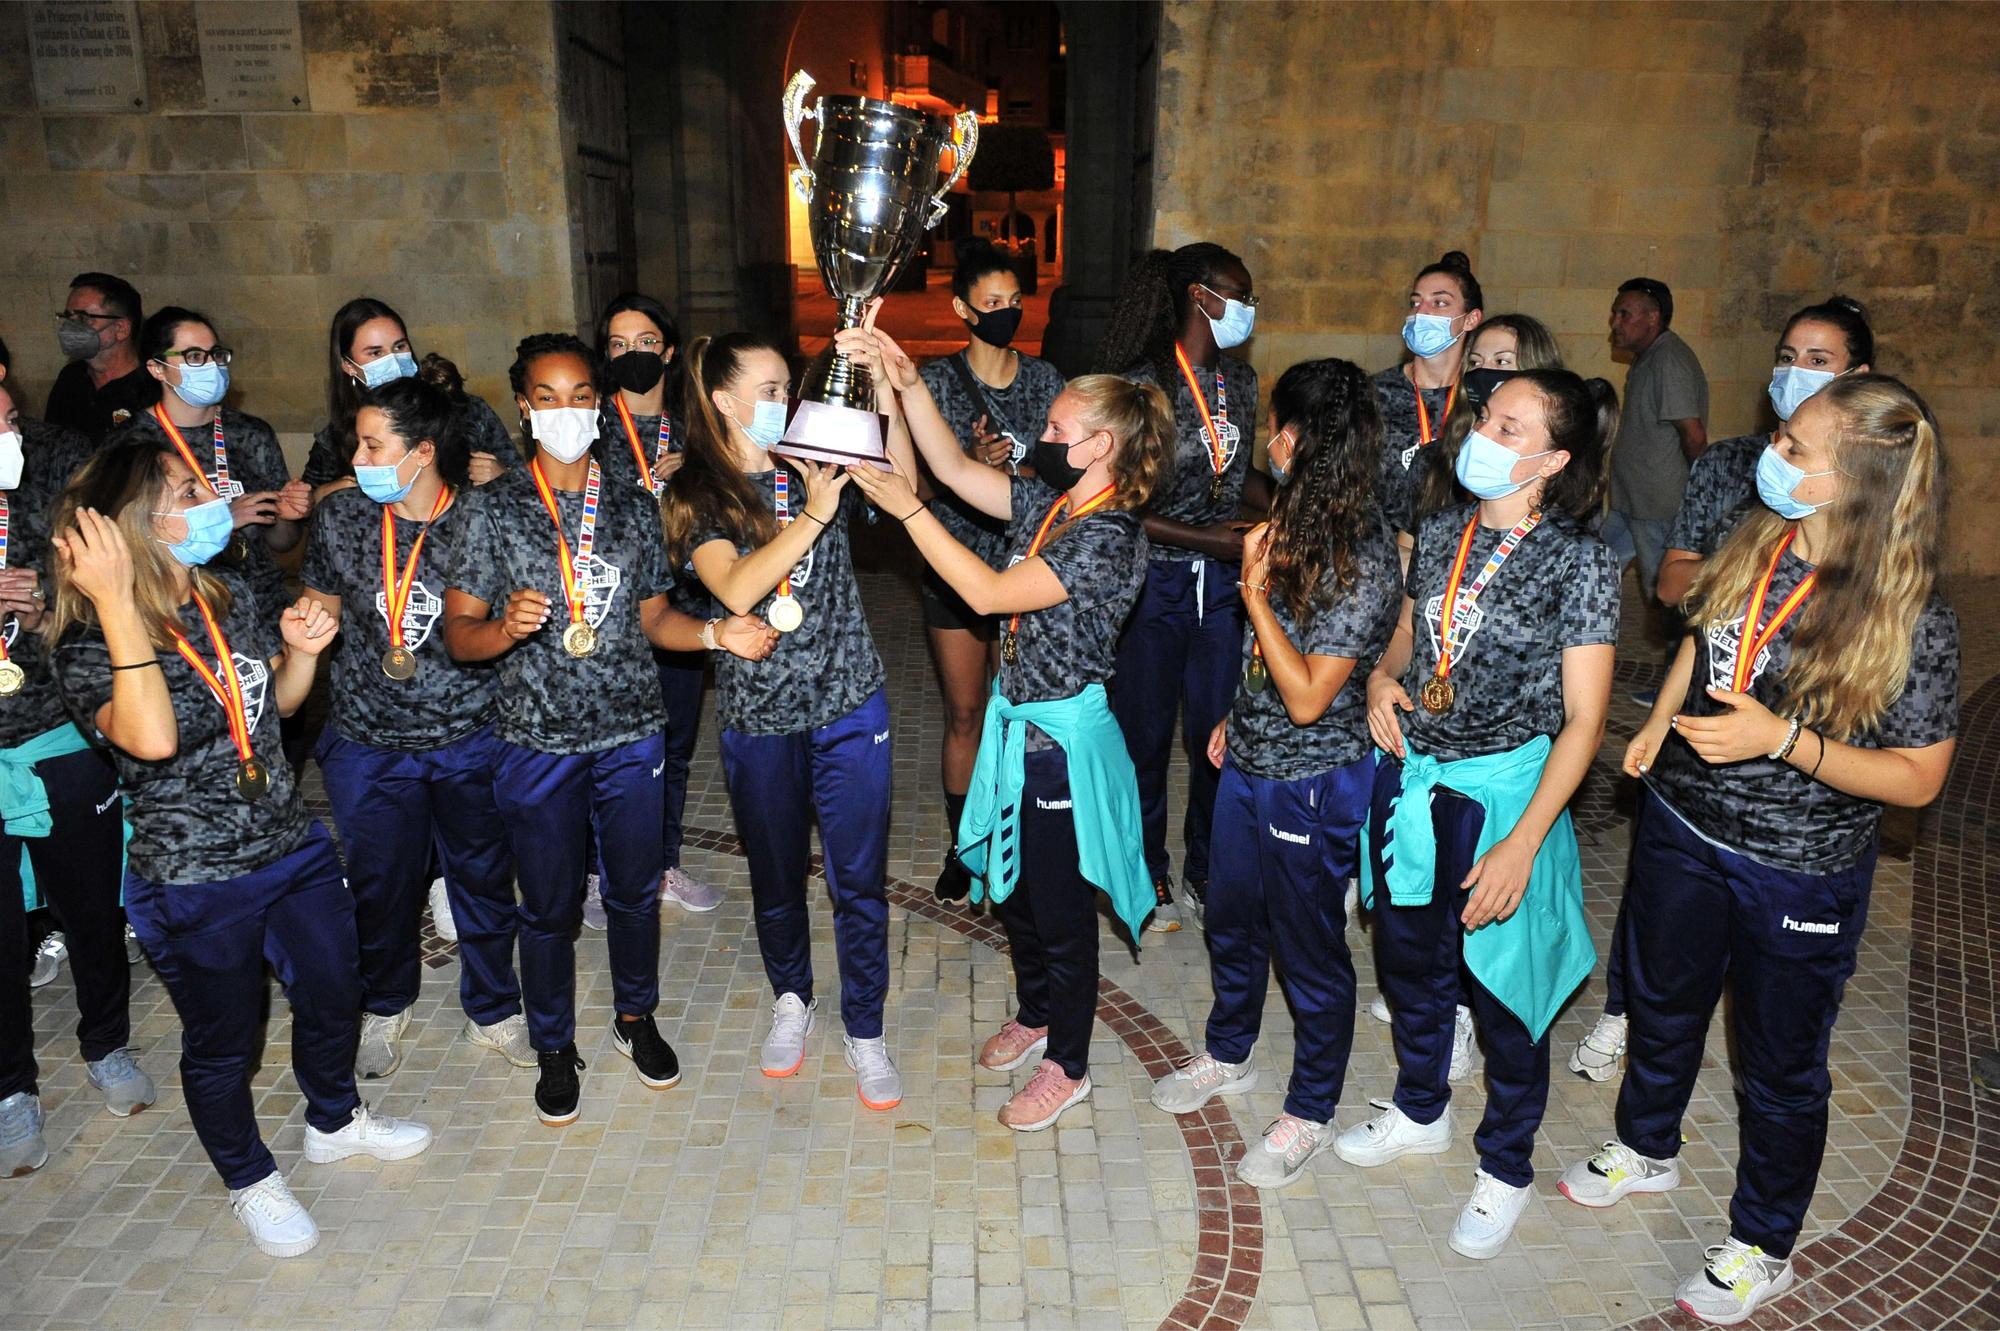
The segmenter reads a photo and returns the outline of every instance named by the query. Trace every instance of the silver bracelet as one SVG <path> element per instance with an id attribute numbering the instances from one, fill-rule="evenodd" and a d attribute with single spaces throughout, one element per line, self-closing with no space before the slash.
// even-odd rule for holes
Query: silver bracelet
<path id="1" fill-rule="evenodd" d="M 1802 718 L 1794 717 L 1790 722 L 1785 739 L 1778 748 L 1766 756 L 1771 759 L 1781 761 L 1788 759 L 1796 745 L 1803 728 Z"/>

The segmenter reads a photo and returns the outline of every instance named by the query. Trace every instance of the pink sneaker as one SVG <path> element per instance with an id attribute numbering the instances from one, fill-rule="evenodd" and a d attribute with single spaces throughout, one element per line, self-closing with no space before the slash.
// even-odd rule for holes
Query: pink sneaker
<path id="1" fill-rule="evenodd" d="M 1047 1027 L 1031 1028 L 1011 1019 L 983 1045 L 978 1058 L 980 1065 L 990 1070 L 1011 1070 L 1020 1066 L 1046 1048 L 1048 1037 Z"/>
<path id="2" fill-rule="evenodd" d="M 1093 1086 L 1087 1074 L 1081 1080 L 1071 1080 L 1057 1063 L 1045 1059 L 1027 1085 L 999 1111 L 999 1121 L 1011 1129 L 1023 1132 L 1038 1131 L 1050 1127 L 1064 1111 L 1088 1097 Z"/>

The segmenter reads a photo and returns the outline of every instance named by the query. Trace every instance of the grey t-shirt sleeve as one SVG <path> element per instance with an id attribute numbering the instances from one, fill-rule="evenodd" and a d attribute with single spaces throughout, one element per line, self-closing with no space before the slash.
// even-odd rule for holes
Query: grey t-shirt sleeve
<path id="1" fill-rule="evenodd" d="M 1667 538 L 1667 548 L 1691 552 L 1704 558 L 1714 553 L 1756 498 L 1756 468 L 1770 436 L 1757 434 L 1712 442 L 1693 463 L 1680 508 Z"/>
<path id="2" fill-rule="evenodd" d="M 1620 602 L 1620 565 L 1611 550 L 1598 540 L 1580 541 L 1570 546 L 1571 560 L 1557 627 L 1558 639 L 1563 648 L 1617 643 Z"/>
<path id="3" fill-rule="evenodd" d="M 1960 630 L 1955 612 L 1935 593 L 1917 623 L 1905 687 L 1899 698 L 1888 708 L 1878 728 L 1876 739 L 1884 748 L 1922 748 L 1948 740 L 1958 733 L 1960 680 Z"/>
<path id="4" fill-rule="evenodd" d="M 1667 356 L 1663 357 L 1657 371 L 1657 417 L 1662 423 L 1697 418 L 1705 421 L 1708 413 L 1708 388 L 1705 374 L 1693 351 L 1682 341 L 1677 339 Z"/>
<path id="5" fill-rule="evenodd" d="M 492 511 L 497 494 L 490 487 L 470 488 L 459 499 L 465 506 L 465 530 L 462 538 L 453 545 L 444 572 L 447 588 L 461 591 L 487 604 L 490 610 L 499 610 L 515 587 L 507 586 L 507 569 L 504 562 L 493 557 L 494 552 L 502 548 Z"/>

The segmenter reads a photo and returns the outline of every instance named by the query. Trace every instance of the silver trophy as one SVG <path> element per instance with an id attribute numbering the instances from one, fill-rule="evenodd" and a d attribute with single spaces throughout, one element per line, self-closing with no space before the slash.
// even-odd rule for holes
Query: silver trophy
<path id="1" fill-rule="evenodd" d="M 809 233 L 823 283 L 840 308 L 839 329 L 858 327 L 868 302 L 888 289 L 915 251 L 923 235 L 945 216 L 944 197 L 966 172 L 976 147 L 979 121 L 970 110 L 950 119 L 882 100 L 853 96 L 821 96 L 810 109 L 805 101 L 815 82 L 803 69 L 794 75 L 783 94 L 783 115 L 799 166 L 790 173 L 791 184 L 808 208 Z M 875 412 L 873 379 L 864 367 L 835 352 L 831 344 L 808 365 L 801 382 L 798 405 L 784 436 L 786 454 L 834 462 L 879 461 L 884 458 L 883 418 Z M 802 120 L 818 120 L 815 148 L 809 159 L 799 138 Z M 941 169 L 946 149 L 956 150 L 950 172 Z"/>

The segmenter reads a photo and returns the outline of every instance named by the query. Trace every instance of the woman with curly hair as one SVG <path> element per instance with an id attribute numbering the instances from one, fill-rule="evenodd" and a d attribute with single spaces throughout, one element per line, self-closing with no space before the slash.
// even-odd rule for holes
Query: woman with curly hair
<path id="1" fill-rule="evenodd" d="M 1800 403 L 1765 452 L 1756 477 L 1761 505 L 1699 569 L 1689 600 L 1690 626 L 1649 720 L 1626 750 L 1625 772 L 1645 781 L 1621 933 L 1629 1033 L 1628 1066 L 1617 1102 L 1615 1139 L 1564 1173 L 1559 1189 L 1576 1203 L 1605 1208 L 1634 1192 L 1666 1192 L 1679 1184 L 1682 1121 L 1702 1062 L 1707 1028 L 1727 978 L 1732 988 L 1733 1067 L 1741 1088 L 1740 1152 L 1728 1236 L 1680 1286 L 1679 1306 L 1707 1322 L 1735 1325 L 1795 1282 L 1791 1256 L 1815 1188 L 1828 1130 L 1828 1044 L 1866 922 L 1883 806 L 1922 807 L 1939 794 L 1954 752 L 1958 710 L 1958 622 L 1935 588 L 1946 503 L 1942 444 L 1928 406 L 1897 378 L 1865 374 L 1836 378 Z"/>
<path id="2" fill-rule="evenodd" d="M 1205 1049 L 1154 1086 L 1153 1104 L 1173 1114 L 1194 1113 L 1217 1095 L 1246 1093 L 1259 1079 L 1249 1061 L 1259 1030 L 1272 959 L 1295 1017 L 1296 1046 L 1284 1112 L 1238 1163 L 1238 1176 L 1255 1187 L 1282 1187 L 1297 1179 L 1328 1146 L 1354 1031 L 1355 977 L 1345 935 L 1344 884 L 1358 872 L 1359 842 L 1373 787 L 1374 762 L 1365 713 L 1365 676 L 1388 642 L 1400 601 L 1400 564 L 1373 497 L 1382 426 L 1367 375 L 1348 361 L 1328 359 L 1294 365 L 1273 392 L 1268 457 L 1278 488 L 1269 523 L 1248 535 L 1242 590 L 1249 622 L 1242 651 L 1242 681 L 1230 715 L 1210 736 L 1209 756 L 1221 769 L 1214 824 L 1214 863 L 1206 919 L 1215 1000 L 1208 1018 Z"/>

